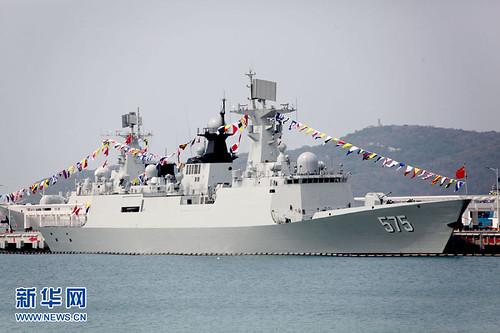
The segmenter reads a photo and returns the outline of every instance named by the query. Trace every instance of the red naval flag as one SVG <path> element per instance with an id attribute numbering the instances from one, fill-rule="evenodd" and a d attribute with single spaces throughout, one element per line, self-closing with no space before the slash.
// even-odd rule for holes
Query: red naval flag
<path id="1" fill-rule="evenodd" d="M 466 171 L 465 166 L 462 166 L 460 169 L 456 170 L 456 178 L 458 179 L 462 179 L 466 177 Z"/>

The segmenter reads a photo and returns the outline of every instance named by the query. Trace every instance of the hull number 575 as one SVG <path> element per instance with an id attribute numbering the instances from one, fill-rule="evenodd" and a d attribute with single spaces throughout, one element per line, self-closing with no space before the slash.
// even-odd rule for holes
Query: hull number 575
<path id="1" fill-rule="evenodd" d="M 413 232 L 414 228 L 412 224 L 410 223 L 405 215 L 401 215 L 399 216 L 388 216 L 378 217 L 378 219 L 382 226 L 384 227 L 385 231 L 390 233 L 406 231 L 407 232 Z"/>

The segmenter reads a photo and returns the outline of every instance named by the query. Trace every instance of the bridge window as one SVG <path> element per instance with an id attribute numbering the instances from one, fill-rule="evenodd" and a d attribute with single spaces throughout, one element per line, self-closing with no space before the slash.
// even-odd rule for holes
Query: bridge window
<path id="1" fill-rule="evenodd" d="M 201 170 L 201 165 L 199 164 L 188 164 L 186 167 L 186 173 L 187 175 L 194 174 L 199 174 Z"/>

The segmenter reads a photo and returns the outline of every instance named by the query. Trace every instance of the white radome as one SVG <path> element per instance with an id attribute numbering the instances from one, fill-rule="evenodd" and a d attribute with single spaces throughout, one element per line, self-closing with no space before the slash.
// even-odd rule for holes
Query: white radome
<path id="1" fill-rule="evenodd" d="M 151 164 L 146 166 L 145 171 L 146 177 L 150 179 L 157 176 L 158 173 L 155 165 L 154 165 Z"/>
<path id="2" fill-rule="evenodd" d="M 100 166 L 95 170 L 94 174 L 98 179 L 102 179 L 103 178 L 107 180 L 111 177 L 111 171 L 109 167 L 104 167 Z"/>
<path id="3" fill-rule="evenodd" d="M 297 170 L 299 174 L 317 174 L 319 171 L 319 164 L 317 156 L 314 153 L 310 152 L 305 152 L 300 155 L 299 156 L 297 160 Z"/>
<path id="4" fill-rule="evenodd" d="M 41 199 L 40 200 L 40 205 L 60 204 L 64 204 L 65 202 L 65 198 L 59 195 L 43 195 Z"/>
<path id="5" fill-rule="evenodd" d="M 222 124 L 222 119 L 219 117 L 215 117 L 213 118 L 212 118 L 208 121 L 207 126 L 208 129 L 217 129 L 224 124 Z"/>
<path id="6" fill-rule="evenodd" d="M 198 146 L 197 147 L 195 152 L 197 155 L 198 156 L 202 156 L 205 150 L 205 146 L 204 145 L 200 145 Z"/>

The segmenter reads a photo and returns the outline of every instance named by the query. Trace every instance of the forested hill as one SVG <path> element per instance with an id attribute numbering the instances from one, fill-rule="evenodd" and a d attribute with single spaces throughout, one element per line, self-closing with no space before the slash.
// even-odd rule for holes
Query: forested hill
<path id="1" fill-rule="evenodd" d="M 400 126 L 392 125 L 366 128 L 347 135 L 341 139 L 359 147 L 438 174 L 455 178 L 455 171 L 465 163 L 468 175 L 468 193 L 483 194 L 488 193 L 495 182 L 495 174 L 486 167 L 500 168 L 500 132 L 480 132 L 424 126 Z M 322 145 L 318 144 L 289 151 L 290 158 L 294 159 L 303 151 L 310 150 L 328 165 L 337 168 L 341 162 L 345 170 L 352 173 L 352 187 L 355 195 L 363 195 L 367 192 L 391 192 L 396 195 L 454 194 L 452 187 L 446 189 L 437 185 L 431 186 L 430 182 L 403 176 L 404 170 L 396 171 L 396 168 L 383 168 L 379 161 L 376 165 L 373 160 L 363 161 L 361 157 L 355 153 L 346 156 L 346 150 L 331 144 Z M 464 188 L 460 193 L 466 193 Z"/>

